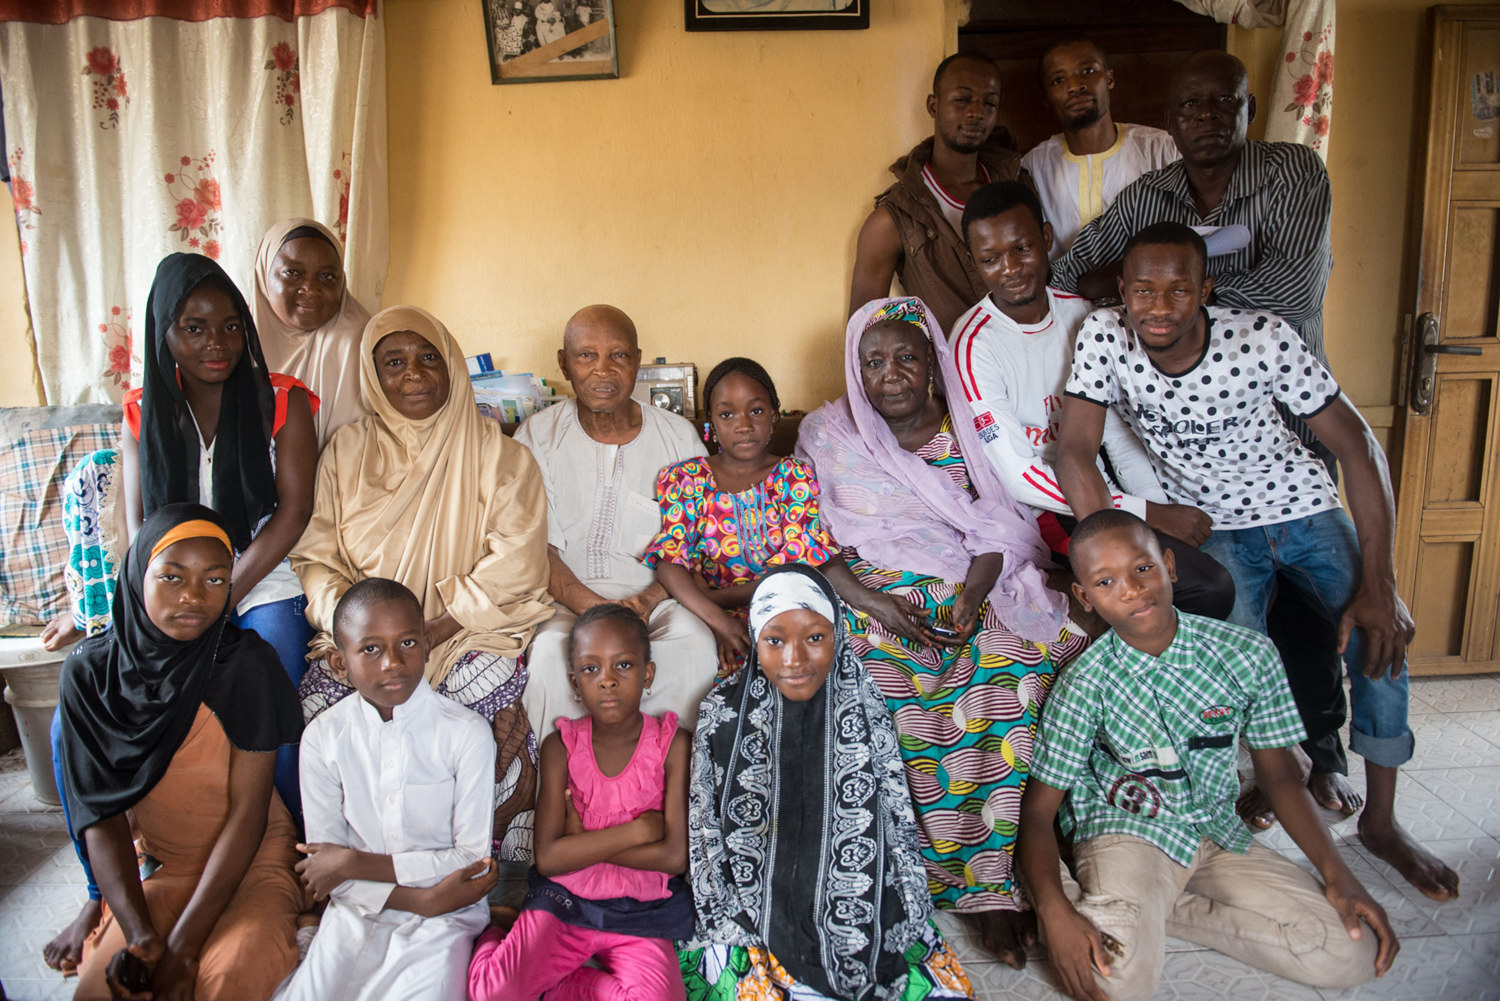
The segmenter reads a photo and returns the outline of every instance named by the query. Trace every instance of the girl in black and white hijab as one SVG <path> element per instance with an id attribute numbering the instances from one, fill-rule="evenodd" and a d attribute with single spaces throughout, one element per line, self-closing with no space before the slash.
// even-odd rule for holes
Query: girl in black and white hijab
<path id="1" fill-rule="evenodd" d="M 689 996 L 721 1001 L 755 998 L 820 999 L 896 999 L 907 995 L 912 977 L 927 985 L 929 999 L 973 997 L 966 975 L 930 920 L 931 904 L 893 724 L 881 696 L 850 645 L 837 595 L 820 573 L 804 566 L 786 566 L 763 577 L 750 603 L 751 656 L 737 678 L 705 699 L 695 739 L 689 813 L 691 879 L 697 914 L 697 940 L 683 947 Z"/>

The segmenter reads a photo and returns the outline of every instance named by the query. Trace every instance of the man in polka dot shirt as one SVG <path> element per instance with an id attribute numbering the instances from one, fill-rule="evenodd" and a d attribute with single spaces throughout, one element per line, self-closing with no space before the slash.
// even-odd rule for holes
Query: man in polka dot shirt
<path id="1" fill-rule="evenodd" d="M 1201 237 L 1184 224 L 1165 222 L 1146 227 L 1127 243 L 1119 285 L 1123 307 L 1094 311 L 1080 329 L 1063 409 L 1056 472 L 1065 496 L 1078 519 L 1113 505 L 1095 463 L 1108 406 L 1116 409 L 1140 436 L 1166 493 L 1175 503 L 1194 504 L 1213 518 L 1213 531 L 1203 548 L 1232 573 L 1237 595 L 1229 621 L 1265 633 L 1267 606 L 1276 577 L 1302 592 L 1310 607 L 1323 610 L 1318 626 L 1336 634 L 1350 680 L 1353 721 L 1350 746 L 1366 760 L 1367 801 L 1357 827 L 1364 845 L 1430 897 L 1444 900 L 1457 892 L 1457 875 L 1395 823 L 1393 808 L 1398 769 L 1413 756 L 1414 738 L 1407 722 L 1408 698 L 1405 651 L 1415 628 L 1396 591 L 1392 558 L 1394 505 L 1385 459 L 1363 419 L 1289 324 L 1269 313 L 1205 305 L 1214 284 L 1205 274 L 1207 253 Z M 1277 415 L 1277 402 L 1305 421 L 1343 466 L 1353 520 L 1343 511 L 1328 471 Z"/>

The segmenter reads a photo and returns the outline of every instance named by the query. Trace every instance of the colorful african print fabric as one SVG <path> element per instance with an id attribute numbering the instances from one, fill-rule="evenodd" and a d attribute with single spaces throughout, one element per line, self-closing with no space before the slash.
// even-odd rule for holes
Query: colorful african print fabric
<path id="1" fill-rule="evenodd" d="M 87 635 L 93 635 L 109 628 L 115 589 L 119 540 L 115 538 L 115 509 L 119 469 L 116 449 L 94 451 L 69 473 L 63 484 L 63 524 L 69 547 L 64 577 L 75 627 Z"/>
<path id="2" fill-rule="evenodd" d="M 922 853 L 935 906 L 941 909 L 968 913 L 1021 908 L 1013 872 L 1015 839 L 1035 728 L 1055 670 L 1077 656 L 1088 644 L 1087 635 L 1065 628 L 1054 644 L 1034 644 L 1005 629 L 987 602 L 981 608 L 980 628 L 962 648 L 913 647 L 861 613 L 846 611 L 855 650 L 880 689 L 896 722 L 907 781 L 917 811 Z M 847 548 L 843 555 L 864 586 L 900 596 L 940 619 L 946 619 L 962 586 L 938 577 L 876 568 Z M 968 490 L 968 475 L 947 419 L 935 437 L 915 453 Z"/>
<path id="3" fill-rule="evenodd" d="M 679 947 L 679 957 L 688 1001 L 827 1001 L 829 996 L 793 979 L 767 949 L 755 947 L 689 943 Z M 921 935 L 904 954 L 909 967 L 899 1001 L 936 1001 L 974 998 L 973 988 L 951 947 L 929 922 Z"/>
<path id="4" fill-rule="evenodd" d="M 838 552 L 818 517 L 818 484 L 811 467 L 792 457 L 782 459 L 764 481 L 736 494 L 718 489 L 707 459 L 700 456 L 664 468 L 658 477 L 657 497 L 662 513 L 662 526 L 642 558 L 652 568 L 663 559 L 702 574 L 711 587 L 718 589 L 753 581 L 774 566 L 800 563 L 816 568 Z"/>

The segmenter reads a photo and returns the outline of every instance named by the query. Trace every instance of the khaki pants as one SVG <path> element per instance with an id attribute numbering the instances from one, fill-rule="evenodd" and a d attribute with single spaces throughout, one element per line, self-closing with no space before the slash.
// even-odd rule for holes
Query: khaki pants
<path id="1" fill-rule="evenodd" d="M 714 684 L 717 671 L 717 648 L 712 631 L 691 611 L 672 599 L 664 599 L 654 608 L 648 621 L 652 657 L 657 669 L 651 693 L 642 700 L 641 711 L 658 716 L 669 709 L 677 714 L 680 726 L 690 732 L 695 730 L 700 704 Z M 528 680 L 521 698 L 539 743 L 555 730 L 557 717 L 577 718 L 586 714 L 583 707 L 576 699 L 568 678 L 567 638 L 577 616 L 559 604 L 553 618 L 539 628 L 533 639 L 528 657 Z M 605 588 L 591 584 L 601 596 L 616 600 Z"/>
<path id="2" fill-rule="evenodd" d="M 1111 957 L 1111 977 L 1095 977 L 1112 1001 L 1149 998 L 1155 993 L 1165 960 L 1165 937 L 1169 934 L 1230 956 L 1256 968 L 1314 987 L 1345 988 L 1371 980 L 1379 941 L 1367 925 L 1361 939 L 1352 941 L 1316 877 L 1274 852 L 1254 844 L 1244 856 L 1203 839 L 1190 867 L 1184 868 L 1147 841 L 1128 835 L 1107 835 L 1079 843 L 1074 849 L 1078 883 L 1062 870 L 1064 892 L 1081 913 L 1123 945 L 1123 956 Z"/>

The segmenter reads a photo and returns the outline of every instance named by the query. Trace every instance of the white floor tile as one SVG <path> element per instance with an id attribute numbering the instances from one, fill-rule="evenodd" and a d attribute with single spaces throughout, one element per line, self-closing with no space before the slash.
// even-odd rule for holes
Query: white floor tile
<path id="1" fill-rule="evenodd" d="M 6 998 L 10 1001 L 53 1001 L 53 999 L 70 998 L 76 989 L 76 980 L 63 981 L 60 975 L 54 973 L 51 979 L 26 979 L 3 977 L 3 984 Z"/>
<path id="2" fill-rule="evenodd" d="M 1032 961 L 1020 972 L 1000 962 L 965 962 L 964 966 L 979 1001 L 1068 1001 L 1067 996 L 1057 989 L 1050 967 L 1043 961 Z"/>
<path id="3" fill-rule="evenodd" d="M 1500 942 L 1500 840 L 1487 837 L 1468 840 L 1428 842 L 1427 847 L 1457 872 L 1460 878 L 1460 896 L 1455 900 L 1438 902 L 1427 898 L 1382 863 L 1376 861 L 1371 863 L 1386 872 L 1392 884 L 1414 907 L 1447 935 L 1490 935 Z"/>
<path id="4" fill-rule="evenodd" d="M 1387 865 L 1371 858 L 1359 848 L 1352 844 L 1339 846 L 1339 854 L 1351 871 L 1376 901 L 1386 910 L 1388 918 L 1399 939 L 1445 934 L 1445 929 L 1431 918 L 1422 906 L 1403 892 L 1404 880 Z M 1281 853 L 1305 869 L 1315 874 L 1315 868 L 1301 851 L 1288 850 Z M 1446 857 L 1450 864 L 1456 864 Z"/>
<path id="5" fill-rule="evenodd" d="M 1318 1001 L 1320 994 L 1313 988 L 1291 982 L 1252 968 L 1229 957 L 1209 950 L 1199 952 L 1170 954 L 1166 957 L 1161 982 L 1155 997 L 1161 1001 L 1219 1001 L 1224 998 L 1242 1001 Z"/>
<path id="6" fill-rule="evenodd" d="M 1500 836 L 1500 760 L 1488 766 L 1411 771 L 1398 789 L 1398 816 L 1405 824 L 1405 815 L 1400 812 L 1400 802 L 1418 785 L 1430 792 L 1437 800 L 1488 835 Z M 1465 833 L 1457 837 L 1472 837 Z M 1455 836 L 1444 834 L 1445 839 Z"/>
<path id="7" fill-rule="evenodd" d="M 78 887 L 27 885 L 18 887 L 0 887 L 0 977 L 9 985 L 11 978 L 58 981 L 61 975 L 48 969 L 42 959 L 42 947 L 77 914 L 85 896 Z"/>
<path id="8" fill-rule="evenodd" d="M 1492 712 L 1456 712 L 1447 715 L 1451 719 L 1484 738 L 1500 752 L 1500 713 Z M 1496 759 L 1492 754 L 1491 761 Z"/>
<path id="9" fill-rule="evenodd" d="M 1410 686 L 1414 701 L 1440 712 L 1500 711 L 1500 678 L 1492 675 L 1413 679 Z"/>
<path id="10" fill-rule="evenodd" d="M 1415 749 L 1413 759 L 1401 768 L 1406 771 L 1477 767 L 1495 764 L 1498 748 L 1487 739 L 1450 715 L 1438 713 L 1411 717 L 1411 725 L 1415 738 Z M 1465 715 L 1494 716 L 1490 712 Z"/>
<path id="11" fill-rule="evenodd" d="M 1385 976 L 1353 989 L 1341 991 L 1324 990 L 1319 992 L 1326 1001 L 1373 1001 L 1378 998 L 1399 1001 L 1493 1001 L 1497 996 L 1496 985 L 1485 966 L 1452 935 L 1406 940 L 1395 962 Z"/>

